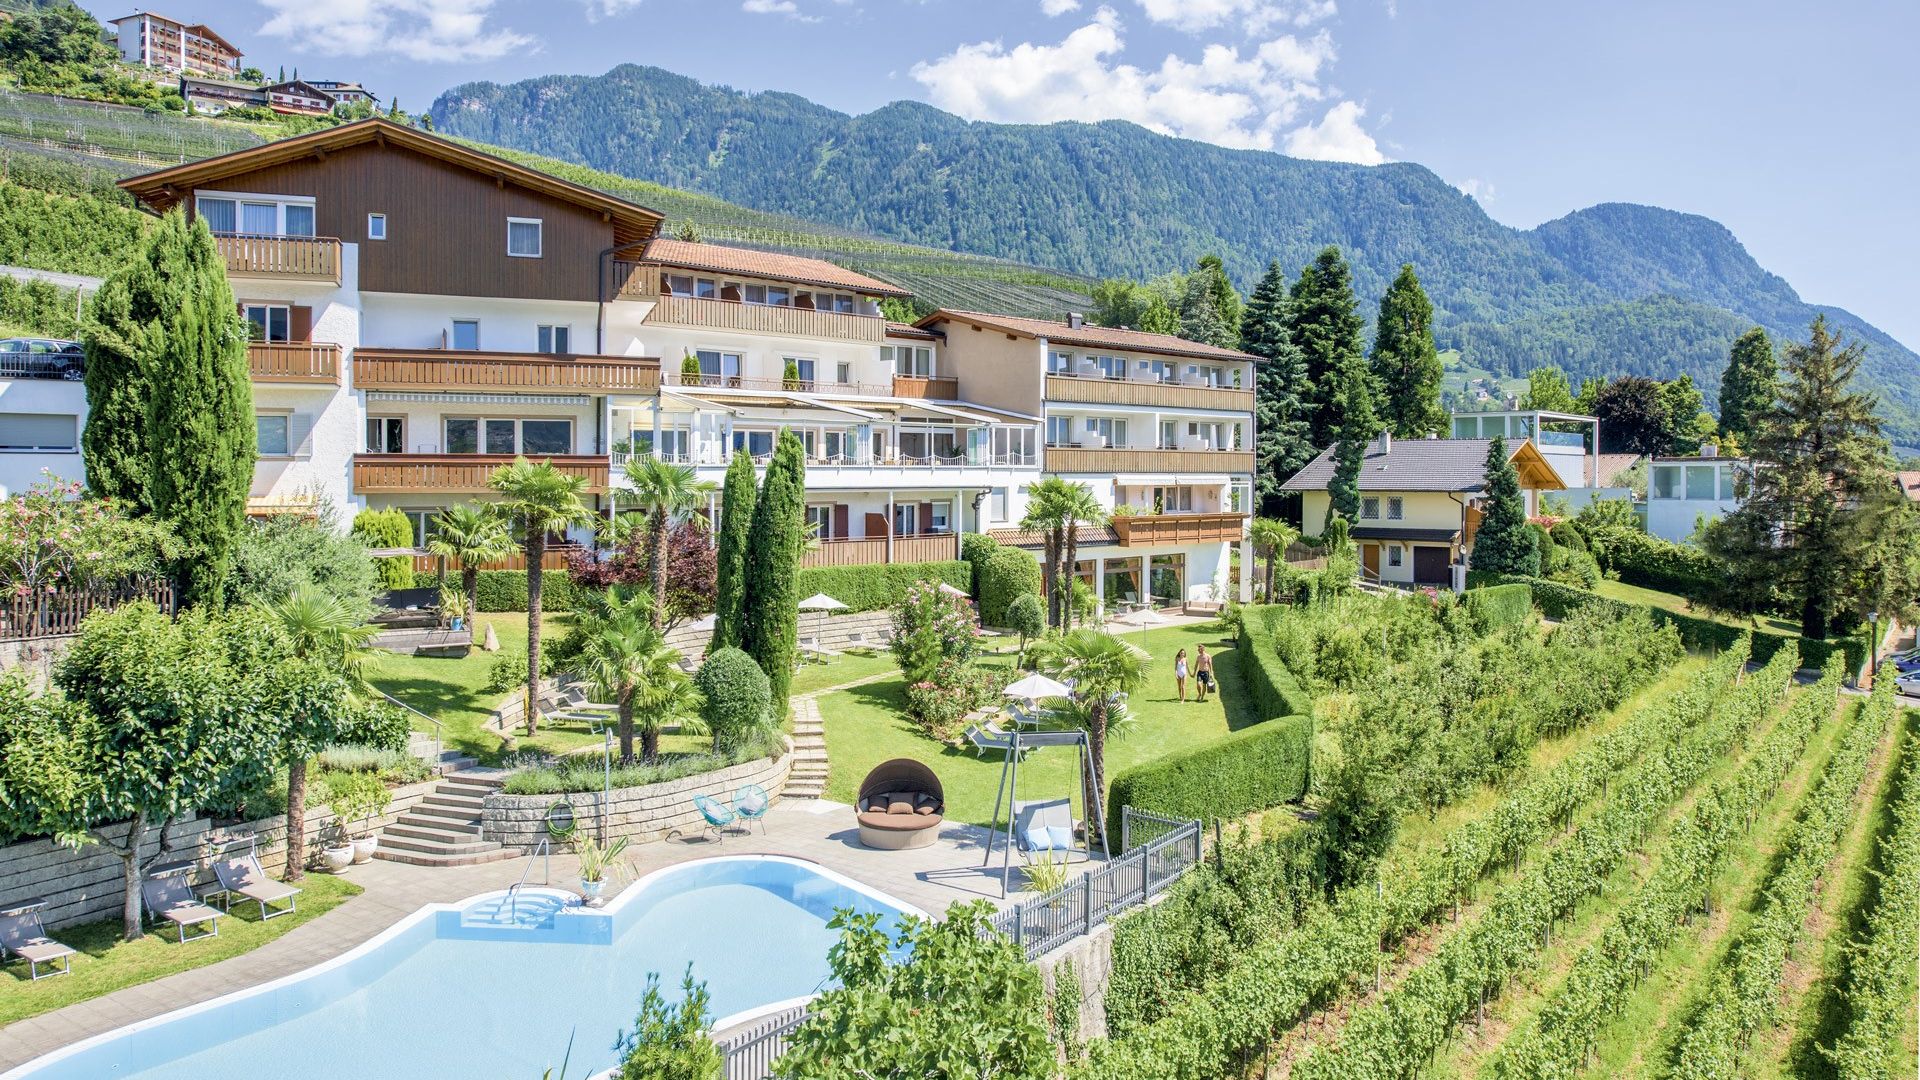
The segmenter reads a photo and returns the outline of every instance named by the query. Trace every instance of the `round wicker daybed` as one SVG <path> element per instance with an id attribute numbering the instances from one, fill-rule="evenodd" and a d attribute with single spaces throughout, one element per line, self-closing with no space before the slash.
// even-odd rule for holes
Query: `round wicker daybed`
<path id="1" fill-rule="evenodd" d="M 941 783 L 929 767 L 915 760 L 900 758 L 884 762 L 869 773 L 860 787 L 857 806 L 860 839 L 863 845 L 873 849 L 890 850 L 924 847 L 933 843 L 943 820 L 944 794 Z"/>

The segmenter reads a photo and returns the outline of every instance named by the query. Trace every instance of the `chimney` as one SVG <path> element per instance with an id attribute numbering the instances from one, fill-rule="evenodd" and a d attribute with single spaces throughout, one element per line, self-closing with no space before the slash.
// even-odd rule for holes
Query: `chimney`
<path id="1" fill-rule="evenodd" d="M 1084 327 L 1085 323 L 1083 313 L 1075 312 L 1068 312 L 1066 319 L 1066 324 L 1069 329 L 1080 329 Z"/>
<path id="2" fill-rule="evenodd" d="M 1390 454 L 1392 437 L 1390 430 L 1383 430 L 1378 437 L 1376 444 L 1378 452 L 1383 455 Z"/>
<path id="3" fill-rule="evenodd" d="M 1719 448 L 1717 444 L 1711 443 L 1703 443 L 1699 449 L 1699 456 L 1705 458 L 1713 458 L 1717 457 Z"/>

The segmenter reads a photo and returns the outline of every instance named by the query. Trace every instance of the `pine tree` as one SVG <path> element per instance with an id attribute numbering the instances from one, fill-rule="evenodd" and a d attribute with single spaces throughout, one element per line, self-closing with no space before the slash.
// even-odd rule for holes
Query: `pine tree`
<path id="1" fill-rule="evenodd" d="M 161 340 L 164 317 L 179 307 L 174 267 L 158 267 L 153 260 L 163 249 L 150 237 L 130 262 L 106 278 L 90 302 L 84 331 L 85 375 L 88 417 L 81 444 L 88 489 L 96 496 L 114 500 L 136 514 L 145 512 L 152 461 L 147 418 L 154 394 L 149 370 Z"/>
<path id="2" fill-rule="evenodd" d="M 1305 395 L 1311 446 L 1321 448 L 1331 444 L 1343 404 L 1344 378 L 1340 373 L 1350 365 L 1364 369 L 1360 335 L 1365 321 L 1357 314 L 1349 269 L 1338 248 L 1329 246 L 1305 267 L 1290 291 L 1287 323 L 1290 340 L 1302 352 L 1306 371 Z"/>
<path id="3" fill-rule="evenodd" d="M 786 716 L 797 634 L 797 602 L 795 575 L 804 544 L 805 467 L 803 446 L 792 430 L 782 430 L 754 506 L 746 566 L 741 648 L 754 658 L 768 677 L 772 692 L 774 717 L 781 722 Z"/>
<path id="4" fill-rule="evenodd" d="M 1370 366 L 1379 394 L 1382 421 L 1397 437 L 1414 438 L 1443 433 L 1448 418 L 1439 400 L 1443 369 L 1432 334 L 1433 305 L 1425 293 L 1411 264 L 1405 264 L 1382 298 Z"/>
<path id="5" fill-rule="evenodd" d="M 716 619 L 709 654 L 727 647 L 737 648 L 741 645 L 747 561 L 756 496 L 754 467 L 750 456 L 744 452 L 736 452 L 725 477 L 716 554 Z"/>
<path id="6" fill-rule="evenodd" d="M 1876 397 L 1853 386 L 1866 352 L 1860 342 L 1841 342 L 1819 317 L 1812 323 L 1810 340 L 1783 348 L 1778 405 L 1764 414 L 1748 448 L 1754 467 L 1740 508 L 1709 527 L 1703 543 L 1708 554 L 1727 571 L 1723 587 L 1712 601 L 1724 610 L 1750 612 L 1766 606 L 1776 594 L 1798 610 L 1803 637 L 1825 639 L 1842 615 L 1858 615 L 1888 592 L 1864 577 L 1883 576 L 1912 550 L 1911 516 L 1885 512 L 1892 485 L 1888 442 L 1881 436 Z M 1904 588 L 1904 601 L 1910 603 L 1916 589 Z"/>
<path id="7" fill-rule="evenodd" d="M 1306 385 L 1304 357 L 1290 340 L 1286 323 L 1287 285 L 1278 261 L 1273 260 L 1253 291 L 1241 323 L 1241 350 L 1262 358 L 1255 368 L 1256 471 L 1255 494 L 1262 516 L 1279 517 L 1288 498 L 1278 488 L 1316 455 L 1316 447 L 1311 443 L 1303 398 Z"/>
<path id="8" fill-rule="evenodd" d="M 155 229 L 153 265 L 173 268 L 173 283 L 179 291 L 179 306 L 163 319 L 163 337 L 152 360 L 153 392 L 148 424 L 152 461 L 147 500 L 154 514 L 170 525 L 186 549 L 174 575 L 186 603 L 218 603 L 241 531 L 256 458 L 255 426 L 244 334 L 220 254 L 204 221 L 188 225 L 183 215 L 174 211 Z"/>
<path id="9" fill-rule="evenodd" d="M 1194 275 L 1203 279 L 1217 312 L 1235 341 L 1240 337 L 1245 304 L 1227 275 L 1221 256 L 1210 254 L 1199 259 Z"/>
<path id="10" fill-rule="evenodd" d="M 1510 459 L 1504 439 L 1496 436 L 1489 444 L 1485 473 L 1486 504 L 1482 520 L 1474 536 L 1470 564 L 1472 569 L 1504 574 L 1536 576 L 1541 568 L 1536 536 L 1528 524 L 1517 471 Z"/>
<path id="11" fill-rule="evenodd" d="M 1189 276 L 1185 292 L 1182 297 L 1179 314 L 1179 336 L 1187 340 L 1232 349 L 1238 342 L 1238 333 L 1230 328 L 1220 312 L 1206 276 L 1197 273 Z"/>
<path id="12" fill-rule="evenodd" d="M 1334 433 L 1334 474 L 1329 486 L 1328 521 L 1337 513 L 1349 521 L 1358 520 L 1360 507 L 1359 480 L 1368 444 L 1379 434 L 1381 424 L 1372 407 L 1372 390 L 1366 373 L 1356 364 L 1346 368 L 1340 396 L 1339 421 Z"/>
<path id="13" fill-rule="evenodd" d="M 1779 386 L 1778 367 L 1771 341 L 1763 329 L 1756 327 L 1739 336 L 1732 346 L 1719 393 L 1720 414 L 1718 428 L 1720 434 L 1743 446 L 1750 445 L 1767 412 L 1773 407 Z"/>

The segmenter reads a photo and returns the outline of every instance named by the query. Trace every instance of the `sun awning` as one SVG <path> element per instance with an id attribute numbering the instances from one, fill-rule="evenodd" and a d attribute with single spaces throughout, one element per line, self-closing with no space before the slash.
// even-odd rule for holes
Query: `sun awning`
<path id="1" fill-rule="evenodd" d="M 1380 526 L 1354 526 L 1349 531 L 1350 539 L 1365 540 L 1437 543 L 1451 543 L 1459 538 L 1461 530 L 1442 528 L 1395 528 Z"/>

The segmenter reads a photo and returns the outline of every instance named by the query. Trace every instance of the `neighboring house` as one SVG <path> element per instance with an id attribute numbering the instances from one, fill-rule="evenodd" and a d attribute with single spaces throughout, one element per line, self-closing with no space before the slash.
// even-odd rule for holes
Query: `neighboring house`
<path id="1" fill-rule="evenodd" d="M 1898 471 L 1895 475 L 1902 492 L 1912 501 L 1920 503 L 1920 471 Z"/>
<path id="2" fill-rule="evenodd" d="M 183 23 L 152 12 L 141 11 L 110 21 L 116 27 L 119 52 L 124 61 L 183 74 L 228 78 L 240 71 L 242 52 L 205 25 Z"/>
<path id="3" fill-rule="evenodd" d="M 1089 486 L 1097 502 L 1114 512 L 1111 528 L 1081 548 L 1076 572 L 1110 610 L 1226 600 L 1233 545 L 1241 545 L 1243 566 L 1253 562 L 1246 528 L 1252 501 L 1254 356 L 1165 335 L 1091 326 L 1075 315 L 1063 322 L 943 309 L 920 320 L 917 327 L 943 335 L 939 371 L 957 378 L 962 398 L 990 407 L 1044 418 L 1043 471 Z M 985 495 L 985 516 L 1000 528 L 1013 529 L 1026 512 L 1024 491 L 995 484 Z M 1011 541 L 1038 551 L 1038 538 L 1013 536 Z M 1240 600 L 1249 599 L 1250 578 L 1242 582 Z"/>
<path id="4" fill-rule="evenodd" d="M 1543 458 L 1552 466 L 1566 488 L 1557 495 L 1575 512 L 1593 501 L 1603 499 L 1631 500 L 1634 496 L 1630 487 L 1613 482 L 1616 475 L 1638 459 L 1631 455 L 1600 454 L 1600 422 L 1597 417 L 1540 410 L 1511 410 L 1490 412 L 1466 412 L 1454 414 L 1451 425 L 1454 438 L 1489 438 L 1499 435 L 1510 443 L 1530 439 Z"/>
<path id="5" fill-rule="evenodd" d="M 84 383 L 79 380 L 84 367 L 79 359 L 58 351 L 58 342 L 22 341 L 13 349 L 0 351 L 0 499 L 21 493 L 34 484 L 49 480 L 81 481 L 84 477 L 79 440 L 88 414 Z"/>
<path id="6" fill-rule="evenodd" d="M 202 76 L 181 75 L 178 90 L 192 112 L 207 115 L 218 115 L 236 106 L 263 106 L 267 104 L 267 95 L 263 88 L 252 84 Z"/>
<path id="7" fill-rule="evenodd" d="M 1688 541 L 1702 521 L 1713 522 L 1738 507 L 1753 466 L 1746 460 L 1718 457 L 1708 445 L 1698 457 L 1653 458 L 1649 461 L 1645 524 L 1648 533 L 1674 542 Z"/>
<path id="8" fill-rule="evenodd" d="M 1486 461 L 1491 439 L 1429 439 L 1395 440 L 1384 434 L 1368 446 L 1359 476 L 1360 507 L 1358 519 L 1350 523 L 1349 534 L 1358 547 L 1364 576 L 1389 583 L 1446 586 L 1457 584 L 1454 567 L 1466 567 L 1483 511 Z M 1330 502 L 1329 487 L 1334 475 L 1333 448 L 1327 449 L 1282 485 L 1282 490 L 1302 493 L 1303 533 L 1311 538 L 1322 534 Z M 1567 485 L 1530 439 L 1505 444 L 1519 477 L 1527 514 L 1539 513 L 1541 494 L 1563 492 Z"/>
<path id="9" fill-rule="evenodd" d="M 334 107 L 359 102 L 364 102 L 377 109 L 380 100 L 359 83 L 317 79 L 307 81 L 308 85 L 324 93 L 335 103 Z"/>
<path id="10" fill-rule="evenodd" d="M 325 115 L 335 108 L 335 99 L 311 83 L 298 79 L 266 86 L 263 90 L 268 107 L 279 113 L 291 115 Z"/>

